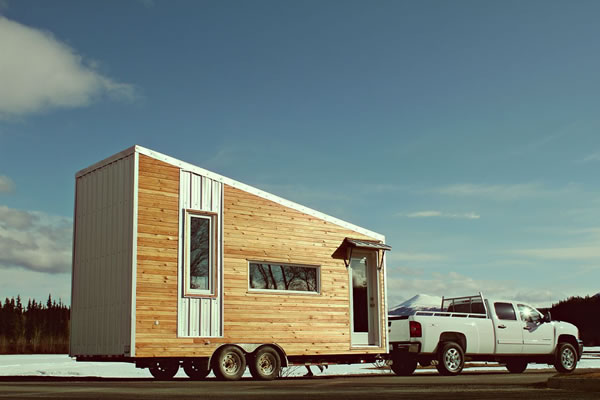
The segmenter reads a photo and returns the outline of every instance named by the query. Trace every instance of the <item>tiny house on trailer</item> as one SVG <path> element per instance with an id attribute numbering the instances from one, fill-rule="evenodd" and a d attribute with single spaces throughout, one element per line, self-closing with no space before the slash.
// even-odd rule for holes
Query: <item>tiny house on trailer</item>
<path id="1" fill-rule="evenodd" d="M 247 365 L 255 378 L 270 379 L 277 377 L 281 367 L 292 365 L 371 362 L 388 353 L 385 251 L 384 236 L 187 163 L 139 146 L 134 146 L 76 173 L 74 226 L 70 355 L 80 361 L 119 361 L 135 363 L 138 368 L 149 368 L 154 377 L 161 379 L 173 377 L 181 366 L 190 378 L 203 378 L 212 370 L 219 379 L 240 379 Z"/>

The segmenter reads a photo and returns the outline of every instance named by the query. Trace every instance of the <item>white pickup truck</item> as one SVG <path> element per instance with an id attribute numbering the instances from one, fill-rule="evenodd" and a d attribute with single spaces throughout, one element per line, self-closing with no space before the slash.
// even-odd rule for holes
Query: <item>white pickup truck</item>
<path id="1" fill-rule="evenodd" d="M 521 302 L 484 299 L 483 294 L 475 296 L 442 299 L 440 311 L 418 311 L 409 316 L 389 316 L 390 365 L 393 371 L 398 375 L 411 375 L 419 362 L 422 366 L 434 364 L 441 375 L 456 375 L 462 371 L 466 359 L 474 361 L 494 361 L 504 364 L 511 373 L 521 373 L 526 369 L 528 363 L 540 363 L 551 364 L 560 372 L 573 372 L 582 354 L 583 348 L 577 327 L 569 323 L 552 321 L 549 313 L 545 316 L 533 307 Z"/>

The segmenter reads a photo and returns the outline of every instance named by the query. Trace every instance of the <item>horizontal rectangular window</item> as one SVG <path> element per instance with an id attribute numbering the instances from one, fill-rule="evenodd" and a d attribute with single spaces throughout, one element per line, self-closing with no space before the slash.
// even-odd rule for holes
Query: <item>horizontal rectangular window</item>
<path id="1" fill-rule="evenodd" d="M 204 214 L 187 211 L 186 216 L 186 262 L 185 285 L 184 295 L 188 296 L 201 295 L 213 295 L 215 283 L 215 255 L 214 253 L 216 216 L 211 214 Z"/>
<path id="2" fill-rule="evenodd" d="M 251 262 L 249 266 L 249 285 L 250 289 L 264 290 L 283 291 L 310 292 L 319 293 L 319 278 L 320 268 L 313 266 L 306 266 L 285 264 L 263 263 L 257 263 Z"/>

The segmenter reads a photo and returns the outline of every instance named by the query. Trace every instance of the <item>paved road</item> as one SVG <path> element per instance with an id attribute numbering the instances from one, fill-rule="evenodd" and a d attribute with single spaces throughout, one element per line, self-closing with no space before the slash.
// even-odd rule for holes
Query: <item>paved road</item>
<path id="1" fill-rule="evenodd" d="M 106 398 L 133 399 L 267 399 L 290 400 L 315 398 L 324 399 L 359 399 L 363 400 L 378 399 L 511 399 L 542 399 L 546 400 L 559 399 L 599 399 L 599 393 L 571 392 L 546 388 L 546 381 L 554 372 L 528 372 L 521 374 L 487 372 L 483 373 L 467 373 L 454 377 L 442 377 L 435 374 L 422 374 L 410 377 L 382 376 L 363 376 L 290 378 L 267 382 L 244 380 L 237 382 L 221 382 L 213 380 L 193 381 L 186 379 L 161 382 L 150 379 L 53 378 L 35 377 L 0 377 L 0 399 L 46 398 L 51 399 L 102 399 Z"/>

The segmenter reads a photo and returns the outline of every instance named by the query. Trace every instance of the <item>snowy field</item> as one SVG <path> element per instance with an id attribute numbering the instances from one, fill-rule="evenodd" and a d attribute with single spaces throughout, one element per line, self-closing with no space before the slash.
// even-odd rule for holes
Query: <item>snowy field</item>
<path id="1" fill-rule="evenodd" d="M 0 376 L 44 376 L 77 377 L 122 378 L 152 378 L 147 369 L 137 369 L 133 364 L 104 362 L 77 362 L 65 355 L 0 355 Z M 386 369 L 375 369 L 372 364 L 359 364 L 355 365 L 331 365 L 321 373 L 316 366 L 311 368 L 315 376 L 331 375 L 387 374 L 391 372 Z M 583 358 L 578 364 L 577 368 L 600 368 L 600 354 L 588 355 L 584 354 Z M 479 362 L 477 367 L 467 367 L 464 371 L 505 371 L 505 368 L 495 363 L 488 363 L 483 366 Z M 289 367 L 283 370 L 283 376 L 303 376 L 306 372 L 306 367 Z M 530 364 L 527 369 L 544 369 L 553 368 L 543 364 Z M 585 348 L 585 351 L 600 353 L 600 347 Z M 430 369 L 424 370 L 418 369 L 416 373 L 436 372 Z M 176 377 L 186 378 L 185 374 L 181 369 Z M 244 376 L 250 376 L 248 370 Z"/>

